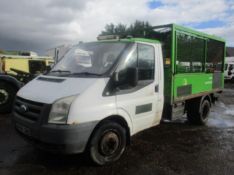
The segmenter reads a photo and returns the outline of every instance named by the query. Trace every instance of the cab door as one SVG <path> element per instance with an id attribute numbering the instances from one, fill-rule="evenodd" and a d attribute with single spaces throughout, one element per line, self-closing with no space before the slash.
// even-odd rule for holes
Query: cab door
<path id="1" fill-rule="evenodd" d="M 133 125 L 133 133 L 137 132 L 150 127 L 159 123 L 161 118 L 162 102 L 159 96 L 159 77 L 157 66 L 158 66 L 156 58 L 156 44 L 140 43 L 136 43 L 129 55 L 123 59 L 119 67 L 118 71 L 118 75 L 121 80 L 126 79 L 124 83 L 120 86 L 118 88 L 116 99 L 117 106 L 118 110 L 124 110 L 131 118 Z M 138 80 L 136 85 L 131 85 L 131 79 L 132 77 L 128 75 L 129 69 L 137 69 Z"/>

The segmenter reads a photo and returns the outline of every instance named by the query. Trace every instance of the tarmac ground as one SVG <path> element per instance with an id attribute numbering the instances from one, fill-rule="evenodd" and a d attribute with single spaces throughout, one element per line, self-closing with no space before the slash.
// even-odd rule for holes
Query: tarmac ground
<path id="1" fill-rule="evenodd" d="M 120 175 L 124 174 L 131 175 L 151 174 L 164 175 L 187 175 L 191 174 L 198 175 L 234 175 L 234 84 L 228 83 L 218 102 L 213 106 L 207 126 L 197 126 L 189 125 L 184 118 L 175 122 L 168 123 L 157 126 L 139 133 L 133 136 L 131 144 L 127 149 L 121 159 L 114 164 L 102 167 L 93 165 L 86 161 L 86 157 L 83 154 L 66 156 L 49 154 L 37 150 L 18 136 L 15 131 L 9 115 L 0 116 L 0 175 L 33 175 L 37 174 L 50 175 L 72 175 L 76 174 L 87 175 L 93 175 L 98 174 L 107 175 L 116 174 Z"/>

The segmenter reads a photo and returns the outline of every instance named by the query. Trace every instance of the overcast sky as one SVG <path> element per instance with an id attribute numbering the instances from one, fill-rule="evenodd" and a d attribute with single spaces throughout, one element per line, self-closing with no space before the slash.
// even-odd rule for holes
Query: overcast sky
<path id="1" fill-rule="evenodd" d="M 45 50 L 62 44 L 71 43 L 75 43 L 81 40 L 84 41 L 96 40 L 96 37 L 101 31 L 107 23 L 120 23 L 128 24 L 133 23 L 136 19 L 139 20 L 149 21 L 152 25 L 157 25 L 171 23 L 175 23 L 198 29 L 204 31 L 220 36 L 226 39 L 229 46 L 234 46 L 234 0 L 34 0 L 0 0 L 0 48 L 4 49 L 27 50 L 32 50 L 43 54 Z"/>

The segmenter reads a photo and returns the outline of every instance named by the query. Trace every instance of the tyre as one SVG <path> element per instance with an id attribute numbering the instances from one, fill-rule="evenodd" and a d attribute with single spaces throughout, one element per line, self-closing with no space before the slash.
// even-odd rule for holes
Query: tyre
<path id="1" fill-rule="evenodd" d="M 233 76 L 230 80 L 231 83 L 234 83 L 234 78 Z"/>
<path id="2" fill-rule="evenodd" d="M 0 113 L 7 113 L 11 112 L 13 103 L 14 101 L 15 96 L 17 91 L 15 87 L 14 87 L 8 83 L 2 82 L 0 82 Z"/>
<path id="3" fill-rule="evenodd" d="M 93 137 L 92 135 L 89 146 L 89 155 L 91 159 L 95 164 L 100 165 L 104 165 L 109 164 L 118 160 L 121 156 L 125 150 L 126 146 L 126 130 L 124 127 L 117 123 L 109 121 L 107 121 L 103 123 L 94 131 Z"/>
<path id="4" fill-rule="evenodd" d="M 211 104 L 210 103 L 207 99 L 203 100 L 201 104 L 200 99 L 198 99 L 189 103 L 189 105 L 187 111 L 187 118 L 190 123 L 193 124 L 203 125 L 206 124 L 207 121 L 209 116 Z"/>

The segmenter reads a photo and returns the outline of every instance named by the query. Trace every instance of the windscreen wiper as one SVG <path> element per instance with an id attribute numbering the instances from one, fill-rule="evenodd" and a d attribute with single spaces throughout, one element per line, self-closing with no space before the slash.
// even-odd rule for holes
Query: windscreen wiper
<path id="1" fill-rule="evenodd" d="M 71 73 L 71 75 L 88 75 L 101 76 L 101 74 L 94 73 L 88 72 L 78 72 L 80 73 L 76 72 L 78 73 Z"/>
<path id="2" fill-rule="evenodd" d="M 61 70 L 60 69 L 51 71 L 52 72 L 65 73 L 71 73 L 71 71 L 67 70 Z"/>

